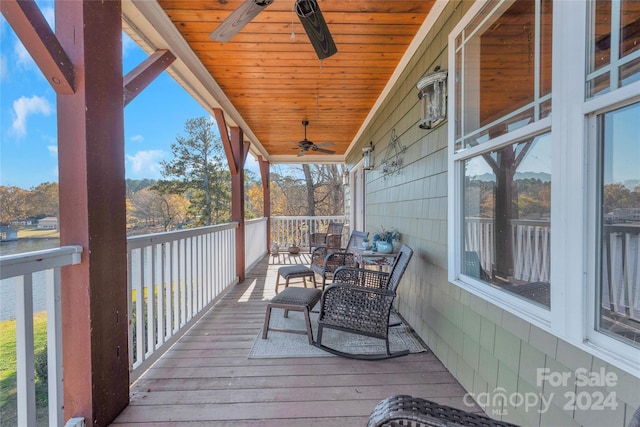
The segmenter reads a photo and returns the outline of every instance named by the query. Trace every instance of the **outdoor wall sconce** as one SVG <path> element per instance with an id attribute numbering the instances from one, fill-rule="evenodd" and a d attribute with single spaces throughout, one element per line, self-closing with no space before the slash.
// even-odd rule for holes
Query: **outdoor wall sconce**
<path id="1" fill-rule="evenodd" d="M 426 75 L 419 80 L 417 84 L 417 89 L 419 90 L 418 97 L 420 99 L 422 115 L 420 120 L 419 127 L 423 129 L 432 129 L 446 119 L 447 111 L 447 95 L 446 90 L 447 70 L 442 70 L 437 66 L 434 71 Z"/>
<path id="2" fill-rule="evenodd" d="M 344 186 L 348 186 L 349 184 L 349 171 L 347 170 L 344 171 L 342 178 L 342 185 Z"/>
<path id="3" fill-rule="evenodd" d="M 362 150 L 364 159 L 364 165 L 363 169 L 366 170 L 370 170 L 374 168 L 373 161 L 372 151 L 374 150 L 373 141 L 372 143 L 371 141 L 369 146 L 365 146 Z"/>

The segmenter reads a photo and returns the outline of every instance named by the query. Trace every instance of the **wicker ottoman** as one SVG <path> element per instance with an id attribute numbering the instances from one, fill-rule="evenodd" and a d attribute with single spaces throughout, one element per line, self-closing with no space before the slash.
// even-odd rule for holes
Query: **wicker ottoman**
<path id="1" fill-rule="evenodd" d="M 284 266 L 279 268 L 276 280 L 275 291 L 278 294 L 278 288 L 280 284 L 280 277 L 285 278 L 285 289 L 289 286 L 290 279 L 297 278 L 302 278 L 306 289 L 307 285 L 307 278 L 311 278 L 313 282 L 315 288 L 316 287 L 315 274 L 310 268 L 303 265 L 293 265 L 289 266 Z"/>
<path id="2" fill-rule="evenodd" d="M 308 336 L 309 345 L 313 343 L 313 335 L 309 316 L 309 312 L 320 299 L 322 292 L 318 289 L 313 289 L 294 287 L 286 288 L 280 293 L 275 296 L 268 305 L 266 312 L 262 338 L 267 339 L 268 330 L 292 333 L 305 334 Z M 280 308 L 284 309 L 284 317 L 288 317 L 288 311 L 299 311 L 304 314 L 306 326 L 306 331 L 298 330 L 269 328 L 272 307 L 273 308 Z"/>

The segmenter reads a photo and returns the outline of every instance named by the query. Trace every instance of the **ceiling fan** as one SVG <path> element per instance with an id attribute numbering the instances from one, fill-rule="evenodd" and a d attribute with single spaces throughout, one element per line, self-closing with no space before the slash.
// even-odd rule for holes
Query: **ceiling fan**
<path id="1" fill-rule="evenodd" d="M 319 58 L 324 59 L 337 53 L 337 49 L 316 0 L 295 0 L 295 10 Z M 247 0 L 234 11 L 210 34 L 210 38 L 219 42 L 227 42 L 264 9 L 271 4 L 275 0 Z"/>
<path id="2" fill-rule="evenodd" d="M 308 140 L 306 134 L 306 128 L 309 123 L 306 119 L 301 123 L 304 127 L 304 139 L 298 142 L 297 144 L 300 150 L 298 157 L 305 155 L 309 150 L 329 154 L 334 154 L 335 151 L 322 148 L 324 146 L 330 146 L 335 144 L 332 142 L 327 142 L 316 144 Z"/>

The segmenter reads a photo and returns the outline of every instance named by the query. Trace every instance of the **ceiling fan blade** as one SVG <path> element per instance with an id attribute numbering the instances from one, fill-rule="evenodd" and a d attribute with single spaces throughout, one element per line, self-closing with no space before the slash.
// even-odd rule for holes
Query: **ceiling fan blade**
<path id="1" fill-rule="evenodd" d="M 319 147 L 328 146 L 332 146 L 336 144 L 333 142 L 321 142 L 321 143 L 314 144 Z"/>
<path id="2" fill-rule="evenodd" d="M 295 8 L 302 25 L 304 28 L 319 59 L 324 59 L 337 53 L 337 49 L 320 9 L 316 0 L 296 0 Z"/>
<path id="3" fill-rule="evenodd" d="M 274 0 L 247 0 L 234 11 L 208 36 L 215 41 L 222 42 L 227 42 L 234 36 L 255 17 L 265 8 L 271 4 Z"/>
<path id="4" fill-rule="evenodd" d="M 314 151 L 320 152 L 328 154 L 335 154 L 335 151 L 331 150 L 329 150 L 317 147 L 318 146 L 315 146 L 311 149 Z"/>

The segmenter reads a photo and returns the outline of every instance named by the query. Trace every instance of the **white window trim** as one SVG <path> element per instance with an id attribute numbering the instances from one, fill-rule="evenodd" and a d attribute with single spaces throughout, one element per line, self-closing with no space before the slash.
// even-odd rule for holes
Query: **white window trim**
<path id="1" fill-rule="evenodd" d="M 586 127 L 594 125 L 587 118 L 604 109 L 609 110 L 626 103 L 636 96 L 640 97 L 640 81 L 585 102 L 587 2 L 554 2 L 552 75 L 553 97 L 552 118 L 540 120 L 487 143 L 455 153 L 455 84 L 449 84 L 448 159 L 448 206 L 451 219 L 448 223 L 448 281 L 496 305 L 620 369 L 640 378 L 640 350 L 595 330 L 596 279 L 595 274 L 595 169 L 594 144 L 585 138 L 596 135 Z M 474 156 L 490 147 L 497 148 L 508 145 L 519 139 L 538 133 L 548 128 L 552 128 L 552 171 L 551 222 L 553 226 L 551 237 L 551 253 L 555 255 L 551 267 L 551 297 L 551 309 L 547 310 L 498 289 L 494 289 L 475 279 L 461 274 L 461 257 L 458 250 L 462 236 L 462 220 L 461 167 L 463 160 Z M 448 64 L 451 76 L 455 78 L 455 39 L 487 2 L 478 0 L 449 34 Z"/>

